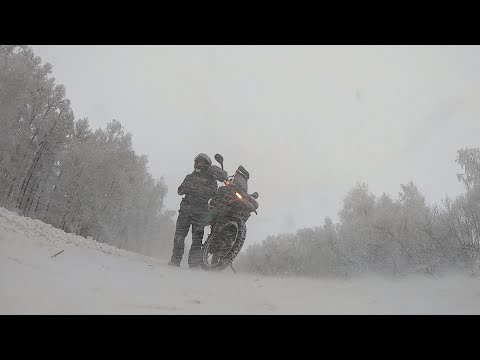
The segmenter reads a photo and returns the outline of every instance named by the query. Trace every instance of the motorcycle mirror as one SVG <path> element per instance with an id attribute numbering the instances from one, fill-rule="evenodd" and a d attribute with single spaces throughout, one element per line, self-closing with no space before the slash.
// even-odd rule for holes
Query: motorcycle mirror
<path id="1" fill-rule="evenodd" d="M 221 164 L 223 170 L 223 156 L 217 153 L 214 157 L 216 161 L 220 164 Z"/>
<path id="2" fill-rule="evenodd" d="M 260 195 L 256 192 L 255 192 L 252 194 L 250 195 L 255 199 L 257 199 L 259 196 Z"/>

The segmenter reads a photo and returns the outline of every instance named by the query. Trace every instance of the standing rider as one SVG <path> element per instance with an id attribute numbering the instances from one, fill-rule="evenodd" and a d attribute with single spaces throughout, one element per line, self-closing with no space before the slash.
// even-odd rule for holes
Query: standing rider
<path id="1" fill-rule="evenodd" d="M 184 180 L 178 189 L 178 195 L 185 195 L 180 204 L 179 215 L 177 219 L 174 240 L 173 254 L 168 265 L 179 266 L 183 256 L 185 238 L 192 226 L 192 244 L 189 252 L 188 261 L 189 267 L 196 267 L 200 265 L 202 261 L 202 253 L 201 249 L 204 233 L 204 228 L 208 223 L 208 201 L 216 194 L 217 188 L 216 180 L 207 173 L 208 170 L 213 163 L 207 154 L 201 153 L 194 158 L 194 171 L 186 176 Z"/>

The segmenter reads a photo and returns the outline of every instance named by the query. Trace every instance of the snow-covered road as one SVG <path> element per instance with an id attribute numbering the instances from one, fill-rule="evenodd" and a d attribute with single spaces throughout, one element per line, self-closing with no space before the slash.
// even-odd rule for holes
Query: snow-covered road
<path id="1" fill-rule="evenodd" d="M 233 274 L 230 269 L 217 273 L 170 267 L 163 261 L 142 256 L 69 234 L 36 220 L 21 217 L 0 207 L 0 314 L 480 314 L 480 279 L 463 275 L 452 275 L 438 279 L 415 277 L 394 280 L 378 277 L 345 280 L 335 279 L 273 278 L 246 274 Z M 51 257 L 63 249 L 61 254 Z"/>

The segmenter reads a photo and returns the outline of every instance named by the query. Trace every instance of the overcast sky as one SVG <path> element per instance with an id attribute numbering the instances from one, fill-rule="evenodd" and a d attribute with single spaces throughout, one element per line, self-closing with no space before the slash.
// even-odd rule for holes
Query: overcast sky
<path id="1" fill-rule="evenodd" d="M 368 183 L 372 192 L 380 196 L 383 191 L 396 197 L 401 185 L 413 181 L 430 203 L 438 202 L 447 195 L 455 196 L 464 190 L 457 180 L 456 151 L 463 147 L 480 147 L 480 47 L 476 46 L 33 46 L 35 53 L 53 65 L 53 76 L 66 87 L 76 118 L 88 117 L 93 128 L 102 127 L 113 118 L 118 119 L 133 136 L 134 147 L 138 154 L 148 154 L 151 173 L 157 177 L 164 176 L 169 189 L 166 206 L 177 211 L 181 199 L 176 190 L 186 174 L 193 170 L 193 157 L 203 151 L 212 157 L 218 152 L 224 156 L 227 171 L 232 174 L 238 165 L 242 165 L 252 174 L 248 190 L 260 193 L 258 216 L 254 214 L 247 224 L 248 230 L 247 243 L 261 241 L 268 234 L 292 231 L 302 227 L 322 225 L 326 215 L 337 221 L 345 194 L 359 181 Z"/>

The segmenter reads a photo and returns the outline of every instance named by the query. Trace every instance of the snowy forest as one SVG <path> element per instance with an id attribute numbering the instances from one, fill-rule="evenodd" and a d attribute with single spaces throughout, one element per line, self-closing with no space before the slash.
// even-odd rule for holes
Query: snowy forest
<path id="1" fill-rule="evenodd" d="M 104 129 L 91 130 L 88 119 L 75 119 L 70 100 L 66 98 L 66 89 L 51 76 L 52 66 L 48 63 L 42 63 L 29 46 L 0 46 L 0 205 L 25 216 L 38 219 L 62 230 L 122 248 L 155 256 L 170 252 L 170 238 L 174 230 L 173 213 L 165 210 L 163 203 L 167 188 L 163 179 L 154 179 L 149 172 L 147 158 L 136 154 L 132 147 L 132 135 L 124 132 L 121 123 L 113 119 Z"/>
<path id="2" fill-rule="evenodd" d="M 62 230 L 125 249 L 156 257 L 170 257 L 175 226 L 174 211 L 165 208 L 164 201 L 168 189 L 163 179 L 156 179 L 149 173 L 147 156 L 136 154 L 132 146 L 132 134 L 125 133 L 120 122 L 113 120 L 103 129 L 92 130 L 87 118 L 75 119 L 65 88 L 52 77 L 52 65 L 42 62 L 29 46 L 0 46 L 0 205 L 21 215 L 38 219 Z M 445 271 L 456 270 L 474 273 L 480 271 L 480 148 L 464 148 L 458 150 L 457 159 L 460 174 L 451 174 L 465 185 L 465 193 L 453 199 L 447 197 L 439 204 L 429 205 L 413 183 L 401 185 L 398 196 L 372 194 L 367 184 L 359 183 L 346 194 L 337 224 L 327 217 L 321 226 L 299 230 L 295 233 L 270 236 L 260 243 L 248 246 L 234 262 L 239 270 L 267 275 L 336 276 L 344 277 L 367 272 L 377 272 L 396 276 L 411 273 L 439 274 Z"/>
<path id="3" fill-rule="evenodd" d="M 445 198 L 440 205 L 427 205 L 425 199 L 412 182 L 406 185 L 400 185 L 401 191 L 396 199 L 384 193 L 378 197 L 370 192 L 367 184 L 359 183 L 346 195 L 343 207 L 339 213 L 340 223 L 334 224 L 330 218 L 325 218 L 323 226 L 298 230 L 295 234 L 285 234 L 269 237 L 260 244 L 251 245 L 238 261 L 239 266 L 242 270 L 266 275 L 339 276 L 345 277 L 368 272 L 386 274 L 395 276 L 416 273 L 436 275 L 449 271 L 457 271 L 478 274 L 480 269 L 480 149 L 465 148 L 458 151 L 457 162 L 462 172 L 456 175 L 465 187 L 465 193 L 454 199 Z"/>

